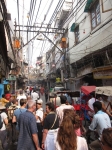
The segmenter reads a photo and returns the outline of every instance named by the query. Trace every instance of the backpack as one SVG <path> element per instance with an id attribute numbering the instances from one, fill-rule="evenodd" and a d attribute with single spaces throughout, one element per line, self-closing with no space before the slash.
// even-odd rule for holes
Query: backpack
<path id="1" fill-rule="evenodd" d="M 2 118 L 0 113 L 0 130 L 2 128 L 3 124 Z"/>
<path id="2" fill-rule="evenodd" d="M 18 109 L 17 105 L 11 105 L 8 109 L 8 119 L 11 120 L 12 120 L 14 112 L 14 110 Z"/>

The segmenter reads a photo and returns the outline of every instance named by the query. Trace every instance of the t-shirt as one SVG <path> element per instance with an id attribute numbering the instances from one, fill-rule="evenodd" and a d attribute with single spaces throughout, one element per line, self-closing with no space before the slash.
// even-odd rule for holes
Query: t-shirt
<path id="1" fill-rule="evenodd" d="M 14 111 L 14 116 L 16 116 L 17 123 L 16 128 L 18 130 L 19 130 L 18 126 L 18 122 L 20 114 L 24 113 L 27 109 L 25 108 L 19 108 Z"/>
<path id="2" fill-rule="evenodd" d="M 37 123 L 41 123 L 40 122 L 43 121 L 43 108 L 41 108 L 36 111 L 36 116 L 39 116 L 41 118 L 39 119 L 37 121 Z M 39 120 L 41 119 L 41 121 Z"/>
<path id="3" fill-rule="evenodd" d="M 61 105 L 61 106 L 57 108 L 56 107 L 56 112 L 58 116 L 59 120 L 59 123 L 60 125 L 63 119 L 63 115 L 64 113 L 63 110 L 66 109 L 70 109 L 74 110 L 74 107 L 70 105 L 62 104 Z"/>
<path id="4" fill-rule="evenodd" d="M 18 122 L 19 127 L 20 131 L 19 134 L 18 143 L 17 150 L 36 150 L 35 146 L 33 141 L 32 134 L 37 134 L 38 130 L 37 131 L 36 119 L 33 113 L 27 110 L 27 111 L 22 114 L 20 114 Z"/>
<path id="5" fill-rule="evenodd" d="M 56 114 L 54 113 L 50 113 L 52 114 L 48 114 L 44 120 L 43 129 L 51 130 L 53 129 L 57 129 L 59 126 L 59 121 L 58 116 L 55 123 L 53 127 L 52 126 L 53 124 L 55 120 Z M 52 127 L 52 129 L 50 128 Z"/>
<path id="6" fill-rule="evenodd" d="M 34 92 L 31 94 L 31 98 L 35 101 L 38 100 L 39 96 L 38 93 Z"/>
<path id="7" fill-rule="evenodd" d="M 98 133 L 100 137 L 102 134 L 103 129 L 110 128 L 111 126 L 111 124 L 110 119 L 108 115 L 102 111 L 98 111 L 94 116 L 91 124 L 89 127 L 90 130 L 94 131 L 96 128 L 96 130 Z"/>
<path id="8" fill-rule="evenodd" d="M 6 130 L 6 127 L 4 121 L 7 117 L 8 118 L 7 114 L 4 112 L 2 112 L 1 115 L 1 117 L 3 124 L 2 128 L 0 129 L 1 131 Z"/>
<path id="9" fill-rule="evenodd" d="M 20 100 L 23 99 L 27 99 L 26 95 L 20 95 L 17 97 L 18 103 L 19 108 L 20 106 Z"/>
<path id="10" fill-rule="evenodd" d="M 14 111 L 14 116 L 16 116 L 17 121 L 17 123 L 20 115 L 21 114 L 23 113 L 26 112 L 27 109 L 25 108 L 19 108 Z"/>

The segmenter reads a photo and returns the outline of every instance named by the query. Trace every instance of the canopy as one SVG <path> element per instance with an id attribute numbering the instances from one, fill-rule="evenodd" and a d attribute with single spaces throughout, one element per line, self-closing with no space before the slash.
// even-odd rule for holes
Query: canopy
<path id="1" fill-rule="evenodd" d="M 84 12 L 89 12 L 90 10 L 90 8 L 94 1 L 95 3 L 95 0 L 94 0 L 87 0 L 86 6 L 85 7 Z"/>
<path id="2" fill-rule="evenodd" d="M 80 24 L 77 23 L 73 23 L 71 27 L 71 32 L 74 32 L 75 28 Z"/>
<path id="3" fill-rule="evenodd" d="M 58 91 L 57 94 L 63 94 L 67 93 L 68 94 L 72 97 L 80 97 L 80 91 Z"/>
<path id="4" fill-rule="evenodd" d="M 96 87 L 95 91 L 97 95 L 98 94 L 102 94 L 108 96 L 112 96 L 112 86 L 105 86 L 103 87 Z"/>
<path id="5" fill-rule="evenodd" d="M 87 95 L 94 91 L 95 91 L 96 86 L 82 86 L 81 89 L 82 92 Z"/>

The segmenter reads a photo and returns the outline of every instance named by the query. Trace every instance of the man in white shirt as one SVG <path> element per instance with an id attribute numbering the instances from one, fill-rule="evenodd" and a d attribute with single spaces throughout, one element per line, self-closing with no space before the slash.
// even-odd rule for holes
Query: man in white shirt
<path id="1" fill-rule="evenodd" d="M 33 101 L 37 101 L 39 98 L 38 92 L 37 94 L 35 88 L 31 94 L 31 97 Z"/>
<path id="2" fill-rule="evenodd" d="M 56 112 L 58 116 L 59 120 L 59 125 L 60 125 L 63 119 L 63 110 L 66 109 L 70 109 L 74 110 L 74 107 L 70 105 L 66 105 L 67 100 L 66 96 L 60 96 L 61 104 L 57 109 L 56 107 Z"/>
<path id="3" fill-rule="evenodd" d="M 89 130 L 87 131 L 87 135 L 92 131 L 97 131 L 99 138 L 99 139 L 98 139 L 94 141 L 90 144 L 90 149 L 93 150 L 97 150 L 95 149 L 100 148 L 100 136 L 101 137 L 103 129 L 105 129 L 111 127 L 111 124 L 109 116 L 104 112 L 102 110 L 102 106 L 101 102 L 97 101 L 93 103 L 93 107 L 95 112 L 95 114 L 92 121 L 91 125 L 89 126 Z"/>
<path id="4" fill-rule="evenodd" d="M 42 103 L 43 103 L 42 99 L 39 99 L 37 102 L 37 107 L 36 116 L 37 124 L 38 134 L 40 147 L 42 144 L 42 131 L 43 129 L 42 125 L 43 117 L 43 112 Z"/>
<path id="5" fill-rule="evenodd" d="M 21 90 L 20 89 L 20 93 L 17 97 L 18 103 L 18 107 L 20 107 L 20 100 L 23 99 L 27 99 L 26 95 L 22 93 L 24 92 Z"/>
<path id="6" fill-rule="evenodd" d="M 0 140 L 2 144 L 3 149 L 6 150 L 8 149 L 7 136 L 6 126 L 8 123 L 8 117 L 6 113 L 3 111 L 6 109 L 3 105 L 2 107 L 2 103 L 0 101 L 0 109 L 1 121 L 3 122 L 2 126 L 0 130 Z"/>
<path id="7" fill-rule="evenodd" d="M 88 114 L 90 117 L 93 117 L 95 113 L 94 111 L 93 104 L 96 100 L 97 102 L 97 99 L 95 97 L 95 93 L 93 93 L 95 92 L 91 93 L 92 98 L 88 101 L 88 105 L 89 109 Z"/>

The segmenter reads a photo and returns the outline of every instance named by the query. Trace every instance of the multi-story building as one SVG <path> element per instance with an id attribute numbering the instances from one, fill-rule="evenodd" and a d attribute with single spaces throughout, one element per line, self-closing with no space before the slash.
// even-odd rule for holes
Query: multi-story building
<path id="1" fill-rule="evenodd" d="M 62 51 L 61 56 L 64 56 L 62 57 L 58 56 L 59 60 L 57 61 L 60 63 L 55 62 L 56 67 L 54 68 L 60 69 L 64 62 L 64 70 L 65 68 L 64 76 L 66 83 L 66 88 L 74 90 L 79 90 L 82 84 L 83 85 L 94 85 L 98 86 L 107 85 L 111 85 L 112 83 L 112 67 L 111 69 L 112 63 L 112 36 L 111 32 L 112 28 L 112 4 L 110 0 L 78 0 L 76 1 L 65 1 L 66 6 L 69 6 L 69 8 L 67 7 L 63 9 L 63 6 L 62 8 L 58 14 L 57 17 L 55 25 L 59 29 L 65 28 L 65 32 L 63 36 L 59 35 L 57 35 L 58 41 L 64 36 L 67 40 L 67 45 L 66 49 L 61 49 L 60 45 L 59 47 Z M 55 54 L 55 60 L 56 58 L 56 52 Z M 66 4 L 68 3 L 69 5 Z M 62 58 L 64 59 L 59 59 Z"/>
<path id="2" fill-rule="evenodd" d="M 71 71 L 71 75 L 74 79 L 74 87 L 75 89 L 79 89 L 81 85 L 85 83 L 88 85 L 98 85 L 96 86 L 105 85 L 111 85 L 112 83 L 112 71 L 111 67 L 112 63 L 112 36 L 111 32 L 112 28 L 112 5 L 111 1 L 107 0 L 78 0 L 78 1 L 74 3 L 74 16 L 69 24 L 68 28 L 69 48 L 68 50 L 70 58 L 70 63 L 72 67 Z"/>

